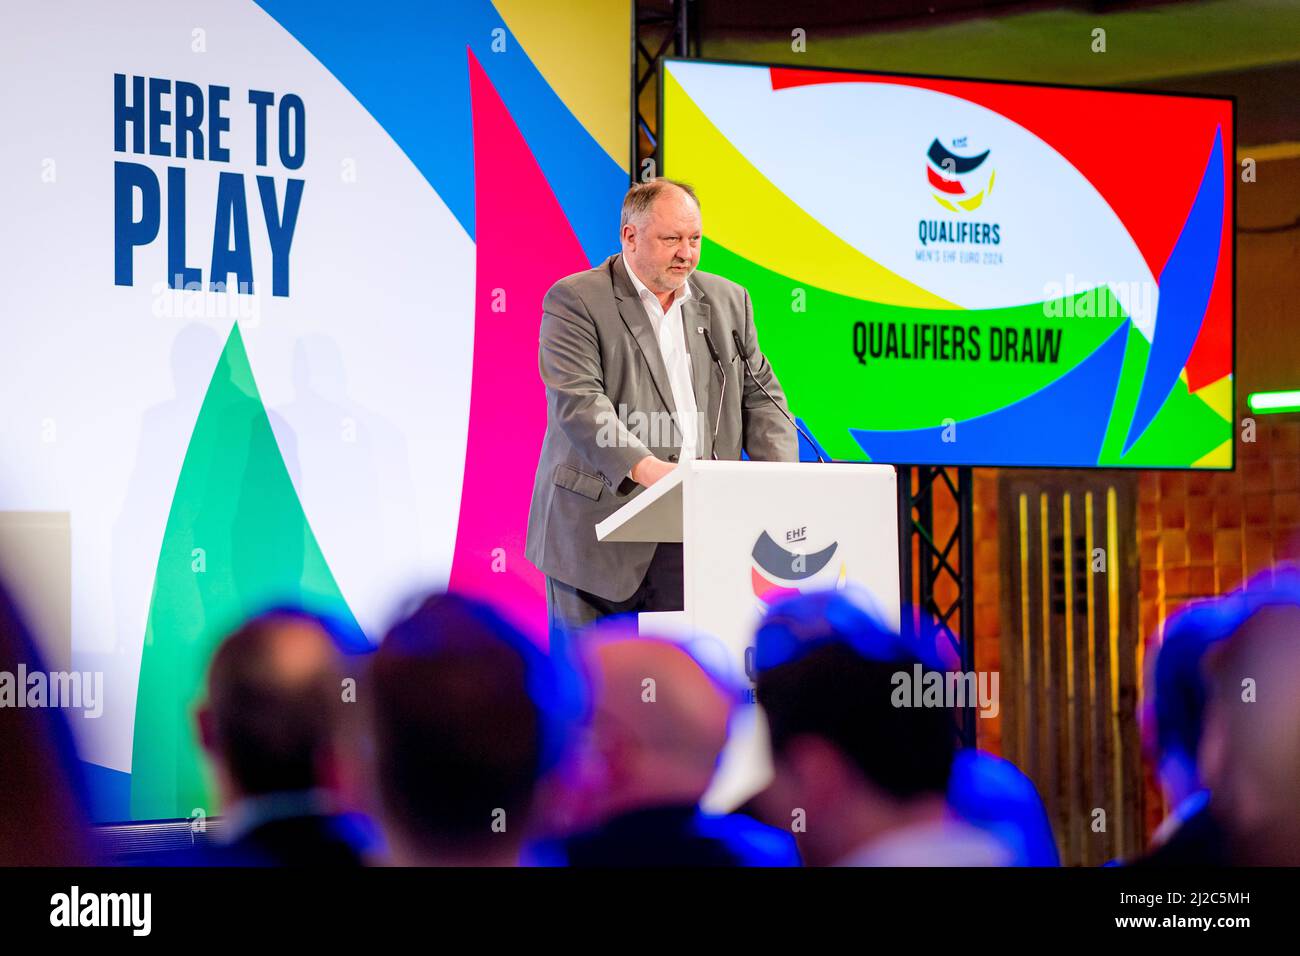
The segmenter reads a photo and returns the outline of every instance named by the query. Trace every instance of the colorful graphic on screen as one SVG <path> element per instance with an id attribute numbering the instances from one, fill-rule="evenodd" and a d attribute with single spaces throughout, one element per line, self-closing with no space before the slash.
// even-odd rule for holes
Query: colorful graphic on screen
<path id="1" fill-rule="evenodd" d="M 702 201 L 704 231 L 700 269 L 730 277 L 750 291 L 760 340 L 799 418 L 826 453 L 840 460 L 961 465 L 1231 469 L 1233 462 L 1233 104 L 1225 99 L 671 60 L 663 72 L 663 174 L 693 183 Z"/>

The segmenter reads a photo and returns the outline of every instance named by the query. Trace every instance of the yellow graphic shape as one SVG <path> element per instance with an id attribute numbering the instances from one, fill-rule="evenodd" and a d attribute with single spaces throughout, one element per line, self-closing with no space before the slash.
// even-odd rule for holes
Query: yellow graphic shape
<path id="1" fill-rule="evenodd" d="M 1205 455 L 1193 462 L 1191 468 L 1227 468 L 1231 466 L 1232 458 L 1231 440 L 1227 440 Z"/>
<path id="2" fill-rule="evenodd" d="M 779 190 L 749 162 L 703 113 L 668 70 L 664 74 L 664 173 L 688 179 L 700 196 L 707 236 L 736 254 L 758 265 L 837 294 L 902 307 L 940 309 L 960 308 L 878 264 L 830 231 Z"/>
<path id="3" fill-rule="evenodd" d="M 989 181 L 985 190 L 968 198 L 955 200 L 957 207 L 937 193 L 932 193 L 933 198 L 943 207 L 954 212 L 958 211 L 958 206 L 967 211 L 974 210 L 980 206 L 984 198 L 992 192 L 995 178 L 995 171 L 991 171 Z"/>
<path id="4" fill-rule="evenodd" d="M 1226 375 L 1216 381 L 1204 386 L 1192 394 L 1202 399 L 1212 410 L 1226 421 L 1231 420 L 1234 384 L 1231 375 Z"/>
<path id="5" fill-rule="evenodd" d="M 629 171 L 629 32 L 631 28 L 631 0 L 552 0 L 546 4 L 533 0 L 494 0 L 495 8 L 540 73 L 569 110 L 615 162 L 624 170 Z M 572 26 L 581 22 L 581 35 L 576 37 Z"/>

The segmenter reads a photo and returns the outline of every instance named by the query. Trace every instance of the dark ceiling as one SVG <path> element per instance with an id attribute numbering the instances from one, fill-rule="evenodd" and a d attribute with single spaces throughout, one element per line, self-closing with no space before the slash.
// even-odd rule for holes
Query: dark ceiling
<path id="1" fill-rule="evenodd" d="M 1296 98 L 1300 85 L 1300 0 L 1150 0 L 1134 2 L 1003 2 L 992 0 L 688 0 L 691 56 L 990 78 L 1234 95 L 1237 99 L 1238 144 L 1243 147 L 1300 142 L 1300 112 Z M 1090 32 L 1099 24 L 1109 30 L 1110 48 L 1103 58 L 1089 49 Z M 672 0 L 641 0 L 638 13 L 671 14 Z M 791 30 L 801 28 L 807 39 L 806 50 L 791 53 Z"/>
<path id="2" fill-rule="evenodd" d="M 697 26 L 703 33 L 757 36 L 787 34 L 792 18 L 807 30 L 852 33 L 883 29 L 891 30 L 920 28 L 972 18 L 999 17 L 1039 10 L 1073 9 L 1085 12 L 1103 13 L 1173 4 L 1181 0 L 1144 0 L 1073 2 L 1058 0 L 1054 2 L 1012 2 L 1008 0 L 858 0 L 709 0 L 691 0 L 698 7 Z M 671 2 L 642 4 L 667 10 Z"/>

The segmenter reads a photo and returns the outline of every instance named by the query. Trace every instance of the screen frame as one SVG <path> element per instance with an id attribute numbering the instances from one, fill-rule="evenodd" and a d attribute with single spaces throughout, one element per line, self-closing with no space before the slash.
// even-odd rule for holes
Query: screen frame
<path id="1" fill-rule="evenodd" d="M 664 162 L 664 147 L 667 131 L 664 124 L 664 75 L 671 63 L 684 63 L 769 69 L 774 68 L 816 72 L 922 80 L 983 83 L 1004 86 L 1180 98 L 1226 102 L 1230 105 L 1232 137 L 1232 166 L 1237 166 L 1238 134 L 1238 107 L 1236 94 L 1203 94 L 1180 91 L 1133 89 L 1122 87 L 997 79 L 941 74 L 917 73 L 776 62 L 681 56 L 660 57 L 657 69 L 656 137 L 654 154 L 655 168 L 660 176 L 670 176 Z M 925 467 L 1014 469 L 1060 471 L 1107 472 L 1122 474 L 1154 472 L 1225 474 L 1236 472 L 1238 465 L 1238 432 L 1237 293 L 1238 239 L 1237 198 L 1240 176 L 1232 174 L 1231 213 L 1230 323 L 1232 388 L 1231 393 L 1231 464 L 1227 467 L 1082 465 L 1004 464 L 911 461 L 871 461 L 901 468 Z M 831 459 L 832 462 L 849 462 L 845 459 Z"/>

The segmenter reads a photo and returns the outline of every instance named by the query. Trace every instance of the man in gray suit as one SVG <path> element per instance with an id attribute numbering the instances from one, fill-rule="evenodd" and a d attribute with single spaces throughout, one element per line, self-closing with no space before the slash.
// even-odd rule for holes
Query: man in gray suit
<path id="1" fill-rule="evenodd" d="M 753 460 L 798 461 L 797 433 L 777 405 L 786 410 L 784 393 L 758 346 L 749 294 L 743 287 L 718 275 L 696 272 L 702 228 L 699 202 L 690 186 L 662 178 L 633 186 L 625 196 L 620 225 L 622 251 L 596 268 L 561 279 L 545 295 L 538 364 L 547 394 L 547 426 L 531 500 L 526 555 L 547 577 L 547 598 L 552 630 L 577 628 L 610 614 L 682 608 L 682 556 L 680 544 L 598 542 L 593 526 L 691 457 L 739 460 L 743 448 Z M 754 371 L 751 379 L 733 345 L 732 330 L 739 334 Z M 706 337 L 720 353 L 722 369 L 712 360 Z"/>

